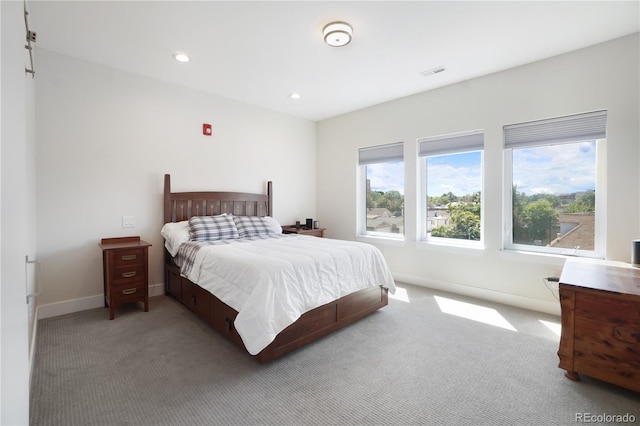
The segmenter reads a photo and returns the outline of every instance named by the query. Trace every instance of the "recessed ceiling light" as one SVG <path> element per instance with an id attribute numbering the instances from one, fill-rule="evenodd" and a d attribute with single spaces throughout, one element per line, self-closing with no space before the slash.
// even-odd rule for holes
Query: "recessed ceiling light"
<path id="1" fill-rule="evenodd" d="M 181 52 L 177 52 L 173 54 L 174 59 L 178 60 L 177 61 L 185 63 L 190 61 L 190 57 L 185 53 Z"/>
<path id="2" fill-rule="evenodd" d="M 289 95 L 291 99 L 300 99 L 301 97 L 301 95 L 299 93 L 295 92 Z"/>
<path id="3" fill-rule="evenodd" d="M 341 47 L 347 45 L 351 41 L 352 37 L 352 27 L 348 23 L 344 22 L 337 21 L 327 24 L 323 29 L 323 33 L 324 41 L 329 45 L 333 47 Z"/>

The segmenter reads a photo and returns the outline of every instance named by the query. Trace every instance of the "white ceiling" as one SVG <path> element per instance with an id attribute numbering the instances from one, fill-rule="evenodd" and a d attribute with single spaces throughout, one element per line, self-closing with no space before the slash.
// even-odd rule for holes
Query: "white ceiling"
<path id="1" fill-rule="evenodd" d="M 37 33 L 37 48 L 42 48 L 160 80 L 173 83 L 312 120 L 320 120 L 387 101 L 521 65 L 640 31 L 639 1 L 497 1 L 408 1 L 255 1 L 37 1 L 27 0 L 29 27 Z M 322 41 L 322 26 L 334 20 L 346 21 L 353 26 L 353 41 L 345 47 L 331 48 Z M 188 52 L 193 60 L 186 64 L 176 62 L 171 56 L 176 51 Z M 445 72 L 425 77 L 419 73 L 438 66 L 447 67 Z M 299 92 L 303 98 L 294 101 L 288 97 L 291 92 Z"/>

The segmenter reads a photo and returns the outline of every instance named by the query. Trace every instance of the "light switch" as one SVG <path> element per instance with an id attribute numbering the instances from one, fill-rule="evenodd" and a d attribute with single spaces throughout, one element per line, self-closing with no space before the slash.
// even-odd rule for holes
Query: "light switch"
<path id="1" fill-rule="evenodd" d="M 136 216 L 123 216 L 122 219 L 122 227 L 125 228 L 132 228 L 136 226 L 135 217 Z"/>

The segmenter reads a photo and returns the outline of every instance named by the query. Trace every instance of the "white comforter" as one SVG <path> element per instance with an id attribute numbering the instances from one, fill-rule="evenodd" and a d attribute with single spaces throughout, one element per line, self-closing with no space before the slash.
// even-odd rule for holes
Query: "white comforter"
<path id="1" fill-rule="evenodd" d="M 272 342 L 278 333 L 294 322 L 304 313 L 338 298 L 367 287 L 380 286 L 386 287 L 393 295 L 395 287 L 391 274 L 381 253 L 377 248 L 369 244 L 299 235 L 288 237 L 202 247 L 196 254 L 193 266 L 187 277 L 207 290 L 238 312 L 234 325 L 250 354 L 255 355 Z"/>

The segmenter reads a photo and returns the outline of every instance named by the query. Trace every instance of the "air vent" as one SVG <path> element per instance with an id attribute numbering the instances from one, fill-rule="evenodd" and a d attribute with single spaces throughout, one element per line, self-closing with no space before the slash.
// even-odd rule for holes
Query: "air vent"
<path id="1" fill-rule="evenodd" d="M 419 73 L 421 75 L 424 77 L 440 73 L 446 70 L 447 69 L 443 66 L 438 66 Z"/>

